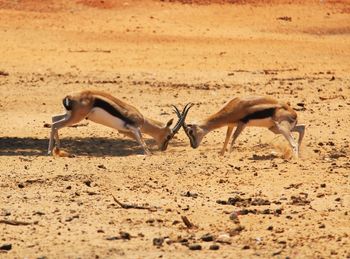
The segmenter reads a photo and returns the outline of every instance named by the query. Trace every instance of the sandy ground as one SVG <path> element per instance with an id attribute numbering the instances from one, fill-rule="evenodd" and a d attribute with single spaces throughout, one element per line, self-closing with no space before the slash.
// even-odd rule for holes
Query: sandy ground
<path id="1" fill-rule="evenodd" d="M 350 258 L 350 169 L 349 154 L 350 100 L 350 5 L 344 1 L 309 1 L 303 4 L 276 4 L 272 2 L 237 4 L 218 3 L 210 5 L 184 4 L 178 2 L 65 0 L 55 1 L 14 1 L 0 0 L 0 254 L 0 258 L 205 258 L 269 257 L 286 258 Z M 51 116 L 63 112 L 61 100 L 69 91 L 88 88 L 107 91 L 139 108 L 146 116 L 165 122 L 174 116 L 170 104 L 182 106 L 190 101 L 195 103 L 186 121 L 193 122 L 211 114 L 234 96 L 266 95 L 290 102 L 307 128 L 300 159 L 285 159 L 289 149 L 284 139 L 264 129 L 252 128 L 245 130 L 238 140 L 233 153 L 219 156 L 225 134 L 225 128 L 210 133 L 198 149 L 192 149 L 183 130 L 172 140 L 166 152 L 159 152 L 151 139 L 146 140 L 154 154 L 146 158 L 138 144 L 108 128 L 85 121 L 78 127 L 60 130 L 64 149 L 75 155 L 72 159 L 46 156 L 49 131 L 44 125 L 51 122 Z M 154 210 L 122 209 L 111 196 L 122 202 L 151 206 Z M 182 220 L 185 215 L 194 226 L 188 229 Z M 27 225 L 9 225 L 15 220 Z M 194 244 L 199 244 L 202 250 L 194 251 Z M 216 243 L 220 250 L 208 249 Z"/>

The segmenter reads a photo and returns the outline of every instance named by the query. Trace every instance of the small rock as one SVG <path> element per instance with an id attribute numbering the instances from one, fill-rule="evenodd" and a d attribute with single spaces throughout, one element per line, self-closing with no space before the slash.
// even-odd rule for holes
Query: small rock
<path id="1" fill-rule="evenodd" d="M 250 246 L 248 245 L 244 245 L 242 249 L 245 250 L 251 249 L 250 248 Z"/>
<path id="2" fill-rule="evenodd" d="M 325 228 L 325 224 L 321 224 L 320 223 L 319 228 Z"/>
<path id="3" fill-rule="evenodd" d="M 99 167 L 97 168 L 103 169 L 107 169 L 103 164 L 101 164 L 97 166 Z"/>
<path id="4" fill-rule="evenodd" d="M 9 73 L 5 71 L 0 70 L 0 76 L 9 76 Z"/>
<path id="5" fill-rule="evenodd" d="M 163 242 L 164 242 L 164 238 L 162 237 L 158 238 L 154 238 L 153 241 L 153 245 L 156 246 L 162 246 Z"/>
<path id="6" fill-rule="evenodd" d="M 203 241 L 208 242 L 215 240 L 214 239 L 213 235 L 212 235 L 208 233 L 204 235 L 201 237 L 202 242 Z"/>
<path id="7" fill-rule="evenodd" d="M 229 234 L 231 235 L 229 236 L 235 236 L 241 234 L 239 233 L 245 229 L 243 226 L 237 226 L 237 227 L 231 230 Z"/>
<path id="8" fill-rule="evenodd" d="M 182 193 L 181 196 L 185 197 L 189 197 L 196 198 L 198 197 L 198 194 L 194 192 L 187 191 L 187 192 Z"/>
<path id="9" fill-rule="evenodd" d="M 121 237 L 113 236 L 112 237 L 108 237 L 105 239 L 111 241 L 114 240 L 119 240 L 120 238 Z"/>
<path id="10" fill-rule="evenodd" d="M 233 212 L 230 214 L 230 218 L 229 216 L 230 220 L 231 220 L 235 222 L 237 222 L 238 221 L 239 223 L 238 214 L 237 212 Z"/>
<path id="11" fill-rule="evenodd" d="M 210 245 L 209 249 L 212 250 L 219 250 L 220 248 L 220 246 L 216 244 L 211 244 L 213 245 Z"/>
<path id="12" fill-rule="evenodd" d="M 86 185 L 89 187 L 91 187 L 91 182 L 92 184 L 91 180 L 85 180 L 84 183 Z"/>
<path id="13" fill-rule="evenodd" d="M 273 226 L 269 226 L 267 229 L 267 230 L 272 231 L 273 230 Z"/>
<path id="14" fill-rule="evenodd" d="M 18 186 L 20 188 L 24 188 L 25 187 L 23 183 L 19 183 Z"/>
<path id="15" fill-rule="evenodd" d="M 0 250 L 3 250 L 8 251 L 12 249 L 12 244 L 4 244 L 0 246 Z"/>
<path id="16" fill-rule="evenodd" d="M 202 248 L 203 247 L 199 244 L 191 244 L 190 246 L 189 244 L 189 249 L 192 250 L 201 250 Z"/>
<path id="17" fill-rule="evenodd" d="M 220 235 L 216 238 L 216 241 L 219 243 L 224 243 L 229 244 L 231 243 L 231 239 L 229 235 L 230 234 L 222 234 Z"/>
<path id="18" fill-rule="evenodd" d="M 326 186 L 325 182 L 324 184 L 323 182 L 320 186 L 321 188 L 325 188 Z"/>
<path id="19" fill-rule="evenodd" d="M 130 240 L 131 236 L 129 233 L 121 231 L 120 233 L 120 237 L 123 239 Z"/>

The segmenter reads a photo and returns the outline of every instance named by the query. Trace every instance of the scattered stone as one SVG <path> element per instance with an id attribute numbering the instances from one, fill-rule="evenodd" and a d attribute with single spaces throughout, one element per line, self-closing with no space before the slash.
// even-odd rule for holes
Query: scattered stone
<path id="1" fill-rule="evenodd" d="M 12 244 L 4 244 L 0 246 L 0 250 L 3 250 L 8 251 L 12 249 Z"/>
<path id="2" fill-rule="evenodd" d="M 209 249 L 212 250 L 219 250 L 220 248 L 220 246 L 216 244 L 211 244 L 213 245 L 210 245 Z"/>
<path id="3" fill-rule="evenodd" d="M 19 183 L 18 186 L 20 188 L 24 188 L 25 187 L 23 183 Z"/>
<path id="4" fill-rule="evenodd" d="M 321 224 L 320 223 L 319 228 L 325 228 L 326 227 L 325 224 Z"/>
<path id="5" fill-rule="evenodd" d="M 233 212 L 230 214 L 230 218 L 229 216 L 230 220 L 231 220 L 235 223 L 238 224 L 239 222 L 238 213 L 237 212 Z"/>
<path id="6" fill-rule="evenodd" d="M 201 250 L 202 248 L 203 247 L 199 244 L 191 244 L 190 246 L 189 244 L 189 249 L 192 250 Z"/>
<path id="7" fill-rule="evenodd" d="M 129 239 L 131 239 L 131 235 L 129 233 L 121 231 L 120 234 L 121 239 L 131 240 Z"/>
<path id="8" fill-rule="evenodd" d="M 162 237 L 158 238 L 154 238 L 153 241 L 153 245 L 156 246 L 162 246 L 164 241 L 164 238 Z"/>
<path id="9" fill-rule="evenodd" d="M 254 198 L 256 199 L 248 198 L 242 198 L 238 196 L 234 196 L 236 197 L 229 197 L 227 201 L 223 200 L 219 200 L 215 201 L 219 204 L 224 205 L 231 205 L 240 207 L 255 206 L 260 206 L 269 205 L 272 203 L 268 200 L 267 200 L 260 198 Z"/>
<path id="10" fill-rule="evenodd" d="M 340 199 L 342 198 L 338 197 L 334 200 L 337 201 L 338 201 L 338 202 L 342 200 Z"/>
<path id="11" fill-rule="evenodd" d="M 9 73 L 5 71 L 0 70 L 0 76 L 9 76 Z"/>
<path id="12" fill-rule="evenodd" d="M 250 246 L 248 245 L 244 245 L 242 249 L 245 250 L 251 249 L 250 248 Z"/>
<path id="13" fill-rule="evenodd" d="M 121 237 L 113 236 L 112 237 L 108 237 L 105 239 L 111 241 L 114 240 L 119 240 L 120 238 Z"/>
<path id="14" fill-rule="evenodd" d="M 282 250 L 278 250 L 276 251 L 271 255 L 273 256 L 280 255 L 282 252 Z"/>
<path id="15" fill-rule="evenodd" d="M 86 185 L 89 187 L 91 187 L 91 185 L 92 181 L 90 180 L 85 180 L 84 183 Z"/>
<path id="16" fill-rule="evenodd" d="M 292 21 L 292 17 L 286 16 L 281 16 L 283 17 L 278 17 L 275 19 L 280 20 L 281 20 L 285 21 L 290 22 Z"/>
<path id="17" fill-rule="evenodd" d="M 324 184 L 323 182 L 320 186 L 321 188 L 325 188 L 326 186 L 325 182 Z"/>
<path id="18" fill-rule="evenodd" d="M 103 169 L 107 169 L 103 164 L 101 164 L 97 166 L 99 167 L 97 168 Z"/>
<path id="19" fill-rule="evenodd" d="M 293 205 L 304 206 L 310 204 L 310 201 L 308 200 L 307 199 L 304 195 L 304 197 L 302 196 L 291 196 L 291 201 L 292 199 L 291 204 Z"/>
<path id="20" fill-rule="evenodd" d="M 193 192 L 188 191 L 183 193 L 180 195 L 184 197 L 188 197 L 197 198 L 198 196 L 198 194 Z"/>
<path id="21" fill-rule="evenodd" d="M 41 216 L 45 215 L 45 213 L 40 211 L 37 211 L 33 213 L 33 215 L 37 215 Z"/>
<path id="22" fill-rule="evenodd" d="M 273 226 L 269 226 L 267 229 L 267 230 L 272 231 L 273 230 Z"/>
<path id="23" fill-rule="evenodd" d="M 231 236 L 235 236 L 240 234 L 240 232 L 242 232 L 245 228 L 242 226 L 237 226 L 237 227 L 231 230 L 230 229 L 229 235 Z"/>
<path id="24" fill-rule="evenodd" d="M 221 243 L 227 244 L 231 244 L 231 239 L 229 235 L 230 234 L 222 234 L 220 235 L 216 238 L 216 242 Z"/>
<path id="25" fill-rule="evenodd" d="M 214 239 L 213 235 L 212 235 L 208 233 L 204 235 L 201 237 L 202 242 L 203 241 L 208 242 L 215 240 Z"/>

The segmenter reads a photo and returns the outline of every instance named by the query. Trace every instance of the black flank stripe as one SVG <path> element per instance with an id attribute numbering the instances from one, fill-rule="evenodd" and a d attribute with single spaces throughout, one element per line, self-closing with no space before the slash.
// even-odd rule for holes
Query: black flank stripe
<path id="1" fill-rule="evenodd" d="M 117 109 L 107 102 L 101 99 L 97 98 L 95 98 L 95 101 L 93 107 L 97 107 L 102 109 L 104 110 L 113 116 L 114 116 L 122 120 L 126 123 L 130 125 L 134 125 L 136 123 L 130 119 L 126 117 L 122 114 Z"/>
<path id="2" fill-rule="evenodd" d="M 275 108 L 269 108 L 267 109 L 258 111 L 250 114 L 242 118 L 240 121 L 244 123 L 248 123 L 251 120 L 263 119 L 266 118 L 271 117 L 273 116 L 275 112 Z"/>

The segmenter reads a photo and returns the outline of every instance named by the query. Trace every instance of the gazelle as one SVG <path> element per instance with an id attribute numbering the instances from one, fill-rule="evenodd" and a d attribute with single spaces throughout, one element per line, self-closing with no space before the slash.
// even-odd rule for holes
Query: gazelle
<path id="1" fill-rule="evenodd" d="M 172 130 L 170 127 L 174 119 L 169 120 L 166 124 L 144 117 L 136 108 L 120 100 L 105 92 L 93 90 L 83 90 L 85 91 L 75 92 L 68 95 L 63 99 L 63 104 L 66 110 L 66 114 L 54 116 L 52 118 L 52 122 L 50 138 L 48 150 L 48 154 L 51 154 L 54 148 L 54 139 L 56 148 L 59 148 L 60 144 L 58 133 L 59 129 L 66 127 L 79 122 L 84 119 L 90 120 L 97 123 L 113 128 L 130 137 L 135 139 L 142 147 L 146 154 L 151 154 L 142 137 L 141 132 L 151 136 L 156 142 L 160 150 L 165 151 L 169 142 L 180 129 L 186 117 L 181 116 Z"/>
<path id="2" fill-rule="evenodd" d="M 287 104 L 270 97 L 246 97 L 244 98 L 234 98 L 227 103 L 216 113 L 201 121 L 197 124 L 189 124 L 183 123 L 183 127 L 189 139 L 192 148 L 197 148 L 206 134 L 213 130 L 221 127 L 228 126 L 226 136 L 223 147 L 220 153 L 222 156 L 225 152 L 232 133 L 235 126 L 237 128 L 233 134 L 230 150 L 232 153 L 233 146 L 237 138 L 245 128 L 250 126 L 263 127 L 267 128 L 275 134 L 281 134 L 286 138 L 293 150 L 296 157 L 299 155 L 299 150 L 304 134 L 305 128 L 305 124 L 297 124 L 297 113 Z M 174 106 L 174 110 L 179 118 L 184 118 L 193 104 L 187 104 L 182 113 Z M 299 132 L 299 138 L 297 144 L 292 136 L 291 132 Z"/>

